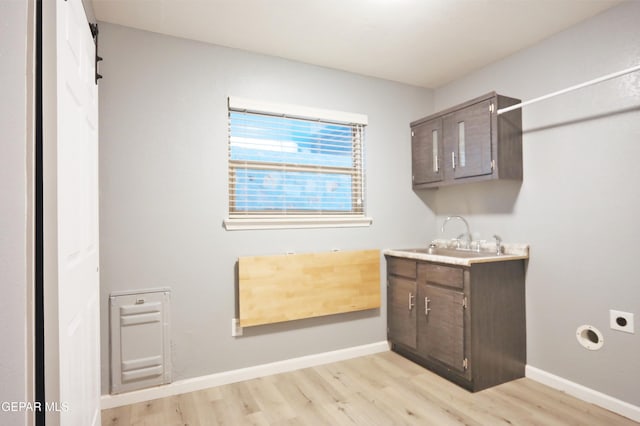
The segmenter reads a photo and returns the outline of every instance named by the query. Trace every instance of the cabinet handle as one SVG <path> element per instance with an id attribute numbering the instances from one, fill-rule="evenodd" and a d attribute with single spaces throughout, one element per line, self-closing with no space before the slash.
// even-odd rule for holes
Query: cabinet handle
<path id="1" fill-rule="evenodd" d="M 456 157 L 455 152 L 452 151 L 451 154 L 452 162 L 452 166 L 455 171 L 456 165 Z"/>
<path id="2" fill-rule="evenodd" d="M 414 297 L 416 297 L 411 293 L 409 293 L 409 305 L 408 310 L 411 311 L 415 305 L 414 301 Z"/>
<path id="3" fill-rule="evenodd" d="M 428 307 L 429 301 L 428 297 L 425 297 L 425 316 L 428 316 L 430 310 L 432 309 Z"/>
<path id="4" fill-rule="evenodd" d="M 435 166 L 435 171 L 436 173 L 439 172 L 439 162 L 437 154 L 434 158 Z"/>

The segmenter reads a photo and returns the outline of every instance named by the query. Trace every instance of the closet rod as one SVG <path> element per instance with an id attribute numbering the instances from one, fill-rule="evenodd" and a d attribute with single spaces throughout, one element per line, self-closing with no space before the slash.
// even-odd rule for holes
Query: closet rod
<path id="1" fill-rule="evenodd" d="M 545 95 L 517 104 L 496 110 L 498 115 L 520 108 L 527 105 L 531 104 L 562 94 L 585 87 L 609 80 L 627 74 L 640 70 L 640 64 L 635 66 L 613 73 L 576 85 Z"/>

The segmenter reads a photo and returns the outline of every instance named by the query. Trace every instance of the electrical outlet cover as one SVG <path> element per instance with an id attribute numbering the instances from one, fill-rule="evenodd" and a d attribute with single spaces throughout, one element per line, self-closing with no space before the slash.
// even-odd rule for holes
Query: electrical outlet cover
<path id="1" fill-rule="evenodd" d="M 243 330 L 241 326 L 240 327 L 240 323 L 239 319 L 232 318 L 232 329 L 231 336 L 234 337 L 238 337 L 243 335 Z"/>
<path id="2" fill-rule="evenodd" d="M 615 310 L 610 310 L 610 327 L 611 329 L 634 334 L 634 314 L 632 313 Z"/>

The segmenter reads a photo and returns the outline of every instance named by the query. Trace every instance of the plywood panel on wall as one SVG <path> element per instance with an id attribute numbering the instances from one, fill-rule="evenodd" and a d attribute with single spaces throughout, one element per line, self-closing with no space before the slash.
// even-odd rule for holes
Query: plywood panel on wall
<path id="1" fill-rule="evenodd" d="M 245 327 L 279 322 L 376 308 L 380 308 L 380 250 L 364 250 L 283 255 L 240 257 L 238 262 L 240 326 Z"/>

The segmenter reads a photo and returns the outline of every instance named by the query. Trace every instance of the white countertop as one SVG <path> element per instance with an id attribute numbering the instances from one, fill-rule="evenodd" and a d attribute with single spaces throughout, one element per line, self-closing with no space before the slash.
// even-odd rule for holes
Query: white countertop
<path id="1" fill-rule="evenodd" d="M 491 243 L 487 243 L 480 246 L 480 252 L 470 251 L 460 251 L 461 256 L 436 254 L 427 253 L 427 247 L 416 249 L 387 249 L 383 250 L 383 254 L 391 256 L 407 258 L 417 260 L 444 263 L 465 266 L 469 266 L 476 263 L 498 262 L 505 261 L 527 259 L 529 258 L 529 245 L 517 243 L 502 243 L 503 253 L 498 255 L 491 251 L 496 246 Z M 448 241 L 444 240 L 435 240 L 437 248 L 447 248 Z M 471 257 L 464 257 L 467 255 Z"/>

